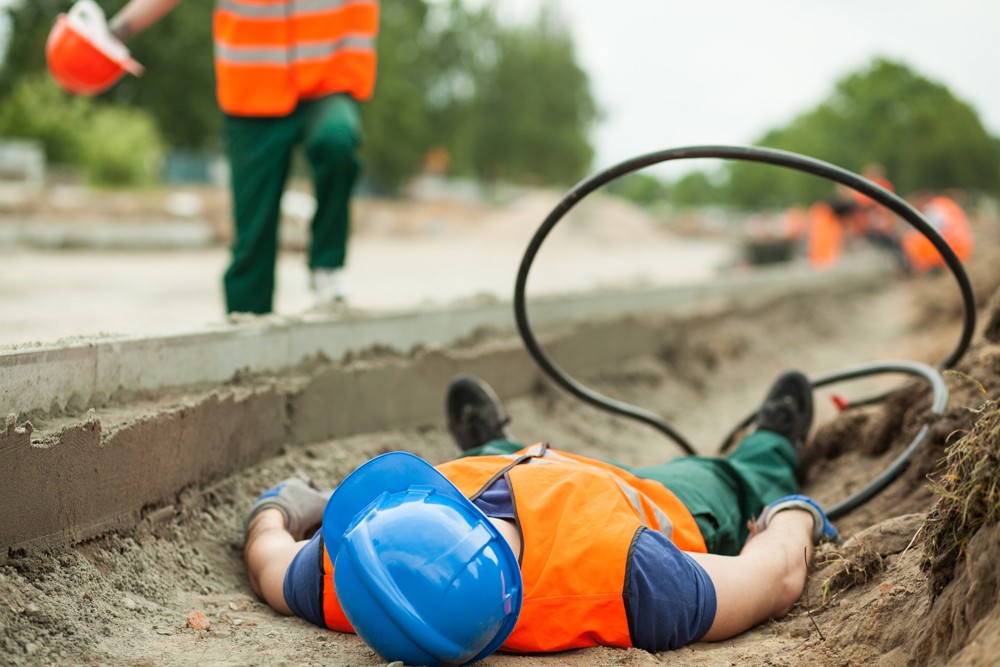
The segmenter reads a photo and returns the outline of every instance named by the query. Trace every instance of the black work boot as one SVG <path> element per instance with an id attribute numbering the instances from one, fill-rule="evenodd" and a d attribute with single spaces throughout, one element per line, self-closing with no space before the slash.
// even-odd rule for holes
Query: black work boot
<path id="1" fill-rule="evenodd" d="M 449 384 L 446 395 L 445 406 L 448 428 L 459 447 L 466 451 L 496 439 L 513 439 L 507 428 L 509 421 L 497 396 L 490 386 L 473 376 L 463 374 L 455 377 Z"/>
<path id="2" fill-rule="evenodd" d="M 765 429 L 786 437 L 797 450 L 803 446 L 810 430 L 813 418 L 813 402 L 812 385 L 806 376 L 798 371 L 787 371 L 779 376 L 772 385 L 754 422 L 757 429 Z"/>

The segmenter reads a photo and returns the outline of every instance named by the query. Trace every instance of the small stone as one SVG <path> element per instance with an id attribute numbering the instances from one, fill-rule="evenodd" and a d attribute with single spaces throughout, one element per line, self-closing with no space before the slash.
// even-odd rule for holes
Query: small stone
<path id="1" fill-rule="evenodd" d="M 123 600 L 123 605 L 126 609 L 133 610 L 138 609 L 138 604 L 131 598 L 126 596 Z"/>
<path id="2" fill-rule="evenodd" d="M 211 623 L 205 614 L 200 611 L 194 611 L 189 614 L 187 618 L 187 626 L 192 629 L 202 631 L 208 631 L 211 627 Z"/>

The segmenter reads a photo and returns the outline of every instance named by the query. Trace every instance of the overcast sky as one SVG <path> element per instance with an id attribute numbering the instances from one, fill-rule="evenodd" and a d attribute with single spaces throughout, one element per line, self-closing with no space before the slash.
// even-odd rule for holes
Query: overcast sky
<path id="1" fill-rule="evenodd" d="M 606 115 L 595 134 L 597 169 L 652 150 L 705 143 L 748 144 L 773 127 L 780 126 L 823 100 L 832 90 L 836 80 L 866 65 L 877 54 L 903 62 L 921 74 L 948 86 L 955 95 L 974 106 L 992 135 L 1000 137 L 1000 0 L 840 0 L 834 3 L 811 0 L 682 0 L 551 0 L 566 18 L 575 37 L 579 60 L 591 77 L 592 89 Z M 535 12 L 540 0 L 493 0 L 502 11 L 520 19 Z"/>

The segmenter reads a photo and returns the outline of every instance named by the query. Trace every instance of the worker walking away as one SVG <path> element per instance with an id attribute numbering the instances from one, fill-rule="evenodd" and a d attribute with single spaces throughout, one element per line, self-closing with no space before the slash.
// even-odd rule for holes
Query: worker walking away
<path id="1" fill-rule="evenodd" d="M 308 257 L 312 287 L 320 304 L 343 300 L 347 294 L 344 271 L 350 227 L 350 201 L 361 168 L 358 151 L 362 136 L 359 103 L 372 97 L 376 74 L 376 42 L 379 18 L 379 0 L 311 0 L 305 3 L 282 0 L 216 0 L 213 21 L 218 104 L 224 113 L 224 144 L 229 163 L 235 227 L 231 262 L 223 279 L 228 312 L 268 313 L 273 310 L 280 207 L 294 149 L 301 145 L 311 169 L 317 204 L 312 221 Z M 111 32 L 123 42 L 142 32 L 176 6 L 180 0 L 130 0 L 110 21 Z"/>

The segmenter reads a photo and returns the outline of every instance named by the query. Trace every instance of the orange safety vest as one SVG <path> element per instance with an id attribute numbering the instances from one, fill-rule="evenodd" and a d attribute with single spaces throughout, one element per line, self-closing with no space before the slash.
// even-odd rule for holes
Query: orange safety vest
<path id="1" fill-rule="evenodd" d="M 870 231 L 886 233 L 891 233 L 895 226 L 895 218 L 891 212 L 869 197 L 855 190 L 851 190 L 851 195 L 858 208 L 847 224 L 855 234 L 863 235 Z M 871 175 L 864 178 L 891 192 L 895 191 L 892 183 L 884 177 Z"/>
<path id="2" fill-rule="evenodd" d="M 300 100 L 317 98 L 336 93 L 347 93 L 359 100 L 367 100 L 373 94 L 376 72 L 376 41 L 379 17 L 379 0 L 216 0 L 214 15 L 214 39 L 218 102 L 224 112 L 240 116 L 281 116 L 291 112 Z"/>
<path id="3" fill-rule="evenodd" d="M 874 207 L 879 205 L 876 201 L 858 191 L 852 189 L 850 193 L 856 204 L 861 207 Z M 894 187 L 892 183 L 884 177 L 876 176 L 864 176 L 865 179 L 891 192 L 894 192 Z"/>
<path id="4" fill-rule="evenodd" d="M 972 229 L 964 210 L 952 199 L 945 196 L 936 196 L 929 201 L 924 209 L 931 217 L 941 221 L 941 227 L 938 231 L 960 260 L 966 261 L 970 255 L 973 247 L 973 238 Z M 913 270 L 920 273 L 944 266 L 944 259 L 930 241 L 918 231 L 914 229 L 906 233 L 902 240 L 904 254 Z"/>
<path id="5" fill-rule="evenodd" d="M 809 232 L 807 244 L 807 256 L 812 267 L 820 270 L 832 268 L 838 261 L 841 252 L 843 233 L 843 225 L 835 215 L 832 207 L 827 202 L 818 202 L 811 207 L 808 213 L 809 221 Z"/>
<path id="6" fill-rule="evenodd" d="M 550 449 L 539 443 L 510 456 L 465 457 L 436 467 L 468 497 L 473 500 L 503 474 L 506 478 L 512 493 L 522 544 L 519 558 L 525 595 L 517 625 L 500 650 L 512 652 L 550 652 L 594 646 L 632 647 L 624 596 L 630 548 L 643 527 L 666 534 L 682 551 L 707 552 L 703 538 L 691 514 L 675 496 L 660 483 L 639 478 L 615 466 L 589 458 Z M 333 583 L 333 567 L 324 546 L 323 608 L 327 628 L 353 632 L 337 601 Z"/>

